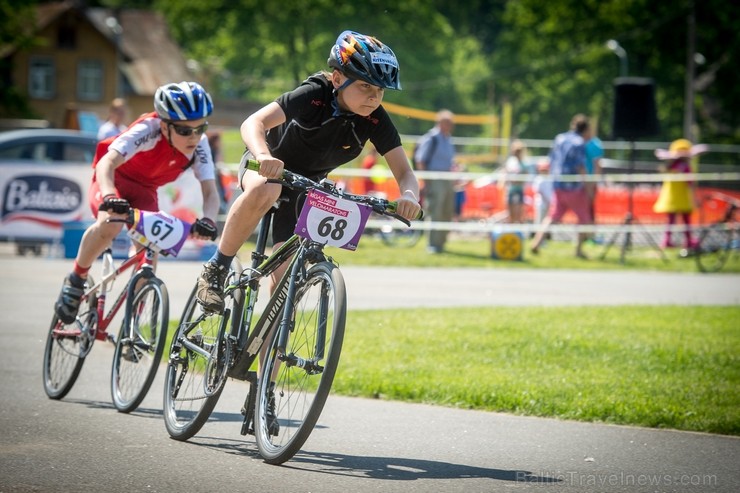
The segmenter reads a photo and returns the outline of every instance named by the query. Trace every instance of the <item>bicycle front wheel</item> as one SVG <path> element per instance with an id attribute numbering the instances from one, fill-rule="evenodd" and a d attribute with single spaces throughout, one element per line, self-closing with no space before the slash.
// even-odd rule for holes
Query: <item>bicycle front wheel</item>
<path id="1" fill-rule="evenodd" d="M 701 272 L 709 273 L 718 271 L 725 265 L 730 253 L 732 238 L 732 232 L 724 227 L 724 224 L 714 224 L 703 230 L 700 235 L 698 242 L 698 246 L 695 251 L 695 255 L 697 266 Z"/>
<path id="2" fill-rule="evenodd" d="M 340 270 L 328 261 L 312 266 L 297 289 L 291 316 L 292 326 L 284 353 L 278 350 L 279 330 L 273 330 L 264 368 L 261 368 L 255 417 L 255 434 L 260 453 L 267 463 L 280 464 L 290 459 L 302 446 L 312 431 L 323 409 L 336 373 L 342 346 L 346 319 L 346 289 Z"/>
<path id="3" fill-rule="evenodd" d="M 237 290 L 225 298 L 225 311 L 219 314 L 205 314 L 196 299 L 196 287 L 192 292 L 186 306 L 178 328 L 172 339 L 165 380 L 163 413 L 167 430 L 171 437 L 183 441 L 195 435 L 207 421 L 218 401 L 225 385 L 228 366 L 232 360 L 231 345 L 227 339 L 226 325 L 230 323 L 237 323 L 241 315 L 233 313 L 239 310 L 243 293 Z M 242 271 L 236 260 L 227 276 L 226 285 L 233 281 Z"/>
<path id="4" fill-rule="evenodd" d="M 62 399 L 70 391 L 77 379 L 81 370 L 86 356 L 89 352 L 95 339 L 95 332 L 97 328 L 97 297 L 93 295 L 89 297 L 83 297 L 80 302 L 81 311 L 74 322 L 65 325 L 56 315 L 53 316 L 46 343 L 43 361 L 43 382 L 45 391 L 48 397 L 54 399 Z M 90 276 L 87 282 L 87 287 L 95 284 Z"/>
<path id="5" fill-rule="evenodd" d="M 161 363 L 169 320 L 169 301 L 167 288 L 160 279 L 153 277 L 146 280 L 139 288 L 132 300 L 127 300 L 128 319 L 124 319 L 116 342 L 111 375 L 111 391 L 113 403 L 118 411 L 126 413 L 133 411 L 139 406 L 149 390 Z M 137 282 L 134 277 L 131 282 Z"/>

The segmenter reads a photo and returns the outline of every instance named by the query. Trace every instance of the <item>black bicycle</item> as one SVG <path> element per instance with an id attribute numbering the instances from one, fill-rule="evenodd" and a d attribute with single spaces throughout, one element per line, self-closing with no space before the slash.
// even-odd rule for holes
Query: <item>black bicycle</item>
<path id="1" fill-rule="evenodd" d="M 713 193 L 707 199 L 726 204 L 722 218 L 715 222 L 700 229 L 696 245 L 690 253 L 694 256 L 699 271 L 707 273 L 716 272 L 722 269 L 733 251 L 737 252 L 740 248 L 740 232 L 736 215 L 740 205 L 740 201 L 730 196 L 719 193 Z"/>
<path id="2" fill-rule="evenodd" d="M 176 333 L 172 340 L 164 390 L 164 414 L 167 431 L 175 439 L 186 440 L 196 434 L 207 421 L 221 394 L 228 377 L 248 381 L 250 385 L 242 411 L 244 417 L 240 434 L 254 434 L 261 455 L 269 464 L 280 464 L 292 458 L 310 435 L 322 411 L 337 370 L 344 336 L 346 316 L 346 293 L 344 280 L 338 266 L 323 252 L 326 245 L 355 250 L 367 220 L 372 212 L 396 218 L 409 226 L 408 221 L 395 213 L 396 204 L 382 198 L 345 193 L 326 178 L 319 183 L 285 170 L 282 180 L 269 180 L 306 193 L 294 235 L 268 256 L 264 253 L 274 208 L 261 220 L 251 267 L 244 270 L 235 259 L 225 282 L 225 307 L 222 313 L 205 313 L 197 302 L 194 289 L 188 301 Z M 261 280 L 269 276 L 287 261 L 288 267 L 256 322 L 255 307 Z M 260 374 L 250 369 L 262 351 Z M 258 170 L 259 164 L 252 161 L 249 168 Z"/>

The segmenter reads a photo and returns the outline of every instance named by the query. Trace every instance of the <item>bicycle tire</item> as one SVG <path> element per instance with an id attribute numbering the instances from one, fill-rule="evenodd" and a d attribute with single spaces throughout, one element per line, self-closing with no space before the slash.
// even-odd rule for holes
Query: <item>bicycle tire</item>
<path id="1" fill-rule="evenodd" d="M 86 357 L 95 339 L 95 332 L 97 328 L 97 297 L 94 295 L 81 298 L 80 305 L 87 309 L 78 315 L 74 323 L 64 324 L 55 314 L 52 319 L 45 346 L 43 362 L 43 383 L 45 392 L 49 398 L 57 400 L 65 397 L 72 388 L 78 378 Z M 90 275 L 86 287 L 94 285 L 94 281 Z"/>
<path id="2" fill-rule="evenodd" d="M 230 345 L 227 340 L 225 326 L 222 321 L 227 310 L 232 313 L 229 323 L 236 323 L 240 315 L 233 315 L 234 308 L 240 306 L 240 297 L 244 294 L 238 290 L 234 291 L 232 296 L 226 296 L 224 313 L 204 316 L 196 297 L 197 285 L 191 293 L 181 318 L 179 326 L 172 339 L 165 378 L 163 412 L 167 431 L 171 437 L 177 440 L 184 441 L 197 434 L 209 418 L 220 397 L 226 382 L 226 371 L 232 357 L 229 352 Z M 184 346 L 183 339 L 187 339 L 211 354 L 208 358 Z M 236 258 L 226 279 L 227 285 L 242 269 Z M 224 373 L 214 375 L 214 370 L 218 373 L 221 368 Z"/>
<path id="3" fill-rule="evenodd" d="M 726 263 L 730 253 L 732 240 L 732 231 L 725 229 L 725 224 L 721 223 L 717 223 L 709 226 L 701 232 L 698 242 L 698 246 L 695 250 L 695 258 L 699 271 L 706 273 L 718 272 Z"/>
<path id="4" fill-rule="evenodd" d="M 159 278 L 152 277 L 145 280 L 132 299 L 127 299 L 126 311 L 129 315 L 129 320 L 124 319 L 116 341 L 111 374 L 111 392 L 113 403 L 119 412 L 128 413 L 136 409 L 147 395 L 161 363 L 169 322 L 169 301 L 167 288 Z M 130 281 L 136 284 L 137 276 Z"/>
<path id="5" fill-rule="evenodd" d="M 259 451 L 264 461 L 270 464 L 281 464 L 293 457 L 303 445 L 313 430 L 328 397 L 338 365 L 344 336 L 346 317 L 346 289 L 342 274 L 336 266 L 329 262 L 320 262 L 309 269 L 304 280 L 297 288 L 294 302 L 293 325 L 285 350 L 286 355 L 295 355 L 298 359 L 292 361 L 310 361 L 313 365 L 291 365 L 278 360 L 278 347 L 279 330 L 273 331 L 259 382 L 255 416 L 255 434 Z M 271 433 L 272 419 L 268 414 L 270 401 L 273 397 L 279 428 L 277 435 Z M 323 359 L 317 352 L 317 341 L 324 341 Z M 271 395 L 271 375 L 276 375 L 273 395 Z M 321 327 L 325 328 L 322 338 Z"/>

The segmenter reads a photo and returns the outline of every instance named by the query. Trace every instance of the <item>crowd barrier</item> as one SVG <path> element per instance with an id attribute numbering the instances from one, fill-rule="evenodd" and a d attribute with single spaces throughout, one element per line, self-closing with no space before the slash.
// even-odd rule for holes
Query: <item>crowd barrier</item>
<path id="1" fill-rule="evenodd" d="M 665 231 L 666 215 L 653 212 L 653 205 L 656 201 L 663 181 L 692 181 L 698 183 L 695 196 L 697 204 L 690 220 L 695 227 L 717 221 L 723 217 L 727 203 L 723 197 L 740 201 L 740 173 L 724 173 L 665 174 L 655 173 L 628 173 L 585 177 L 598 183 L 595 205 L 595 225 L 576 226 L 576 217 L 570 213 L 566 214 L 560 226 L 553 224 L 552 231 L 576 231 L 608 233 L 619 231 L 624 232 L 631 229 L 623 224 L 628 211 L 640 222 L 639 230 Z M 506 191 L 499 186 L 499 176 L 495 173 L 484 174 L 480 173 L 450 172 L 440 173 L 416 171 L 421 183 L 429 179 L 443 179 L 456 181 L 466 197 L 459 216 L 454 222 L 426 222 L 414 226 L 421 229 L 444 229 L 452 231 L 486 233 L 510 230 L 532 232 L 538 228 L 537 224 L 506 225 Z M 338 168 L 329 177 L 351 193 L 363 194 L 371 192 L 382 193 L 391 198 L 397 197 L 399 193 L 395 182 L 389 173 L 380 173 L 354 168 Z M 532 175 L 519 178 L 525 184 L 525 202 L 526 218 L 534 218 L 534 193 L 531 185 Z M 702 186 L 702 182 L 727 183 L 727 188 Z M 234 187 L 234 177 L 230 175 L 225 178 L 227 187 Z M 677 231 L 682 231 L 685 227 L 680 223 L 673 227 Z M 564 179 L 576 181 L 584 178 L 573 176 Z M 638 226 L 632 226 L 633 230 L 637 231 Z"/>

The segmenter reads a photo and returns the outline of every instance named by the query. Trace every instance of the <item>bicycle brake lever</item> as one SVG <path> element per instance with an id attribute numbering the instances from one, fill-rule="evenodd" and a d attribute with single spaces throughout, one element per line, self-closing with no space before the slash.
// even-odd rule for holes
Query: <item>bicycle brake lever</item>
<path id="1" fill-rule="evenodd" d="M 395 213 L 391 213 L 387 214 L 389 215 L 395 219 L 396 219 L 403 223 L 407 226 L 409 227 L 411 226 L 411 222 L 402 216 L 399 215 Z"/>
<path id="2" fill-rule="evenodd" d="M 126 219 L 120 218 L 110 218 L 110 217 L 106 219 L 106 223 L 124 223 L 130 226 L 134 224 L 135 220 L 135 213 L 133 208 L 129 208 L 129 211 Z"/>

